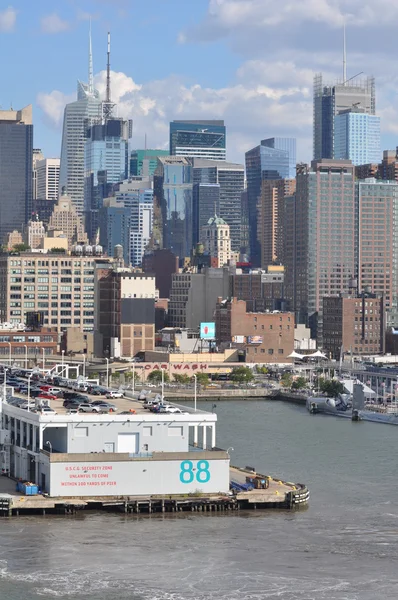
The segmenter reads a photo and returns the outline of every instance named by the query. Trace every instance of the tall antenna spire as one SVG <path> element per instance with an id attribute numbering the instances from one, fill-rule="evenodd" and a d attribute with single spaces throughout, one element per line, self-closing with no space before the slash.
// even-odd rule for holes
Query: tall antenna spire
<path id="1" fill-rule="evenodd" d="M 108 32 L 107 49 L 107 75 L 106 96 L 106 102 L 109 103 L 111 102 L 110 78 L 110 32 Z"/>
<path id="2" fill-rule="evenodd" d="M 347 80 L 347 73 L 346 54 L 346 27 L 344 22 L 343 29 L 343 82 L 344 86 Z"/>
<path id="3" fill-rule="evenodd" d="M 93 67 L 92 45 L 91 26 L 91 18 L 90 16 L 89 37 L 89 64 L 88 83 L 89 94 L 94 94 L 94 88 Z"/>
<path id="4" fill-rule="evenodd" d="M 111 93 L 110 60 L 110 34 L 108 31 L 107 46 L 107 64 L 106 87 L 106 99 L 102 102 L 103 110 L 103 119 L 106 120 L 113 116 L 113 110 L 115 106 L 111 99 Z"/>

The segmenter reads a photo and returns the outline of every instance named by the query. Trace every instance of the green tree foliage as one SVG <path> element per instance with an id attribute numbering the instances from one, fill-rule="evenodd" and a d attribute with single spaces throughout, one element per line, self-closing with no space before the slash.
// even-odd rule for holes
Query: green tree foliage
<path id="1" fill-rule="evenodd" d="M 256 369 L 258 374 L 268 375 L 268 368 L 264 366 L 257 366 Z"/>
<path id="2" fill-rule="evenodd" d="M 152 383 L 160 383 L 162 380 L 162 371 L 157 369 L 154 369 L 148 376 L 147 380 Z M 169 376 L 167 372 L 164 372 L 164 382 L 169 382 Z"/>
<path id="3" fill-rule="evenodd" d="M 298 377 L 298 378 L 294 380 L 291 386 L 292 389 L 297 390 L 303 389 L 307 387 L 307 382 L 305 378 L 303 377 Z"/>
<path id="4" fill-rule="evenodd" d="M 178 383 L 183 384 L 187 384 L 191 382 L 191 378 L 186 374 L 174 374 L 173 377 L 175 382 Z"/>
<path id="5" fill-rule="evenodd" d="M 336 397 L 344 391 L 344 387 L 342 383 L 334 379 L 331 380 L 320 378 L 319 383 L 319 389 L 330 397 Z"/>
<path id="6" fill-rule="evenodd" d="M 196 375 L 197 384 L 205 387 L 210 383 L 208 374 L 203 372 L 197 372 Z"/>
<path id="7" fill-rule="evenodd" d="M 248 367 L 244 366 L 238 366 L 240 367 L 235 367 L 232 372 L 231 378 L 234 382 L 241 383 L 246 383 L 250 382 L 254 378 L 252 370 Z"/>
<path id="8" fill-rule="evenodd" d="M 292 386 L 293 378 L 292 380 L 292 375 L 289 373 L 284 373 L 281 378 L 281 385 L 284 387 L 289 388 Z"/>
<path id="9" fill-rule="evenodd" d="M 21 244 L 15 244 L 13 247 L 13 251 L 18 252 L 22 252 L 27 251 L 31 249 L 30 246 L 24 243 L 19 243 Z"/>

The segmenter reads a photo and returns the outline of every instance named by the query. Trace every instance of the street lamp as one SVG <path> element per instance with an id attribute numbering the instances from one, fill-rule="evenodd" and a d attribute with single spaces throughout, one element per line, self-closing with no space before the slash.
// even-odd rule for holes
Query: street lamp
<path id="1" fill-rule="evenodd" d="M 132 390 L 134 396 L 135 390 L 135 363 L 133 362 L 132 365 L 133 373 Z"/>
<path id="2" fill-rule="evenodd" d="M 62 350 L 62 376 L 64 376 L 63 370 L 64 368 L 64 358 L 65 350 Z"/>
<path id="3" fill-rule="evenodd" d="M 42 367 L 44 373 L 45 370 L 45 349 L 43 346 L 42 351 Z"/>
<path id="4" fill-rule="evenodd" d="M 195 374 L 193 374 L 194 382 L 194 410 L 196 413 L 197 409 L 197 375 Z"/>
<path id="5" fill-rule="evenodd" d="M 49 446 L 50 450 L 50 453 L 52 453 L 52 445 L 50 441 L 46 441 L 45 444 L 45 445 Z"/>
<path id="6" fill-rule="evenodd" d="M 6 402 L 6 374 L 8 370 L 9 369 L 4 368 L 4 374 L 3 391 L 3 401 Z"/>
<path id="7" fill-rule="evenodd" d="M 234 451 L 234 448 L 233 447 L 229 447 L 226 452 L 227 452 L 228 456 L 230 456 L 230 451 Z"/>
<path id="8" fill-rule="evenodd" d="M 12 352 L 11 354 L 12 349 L 11 342 L 7 342 L 9 346 L 9 365 L 11 369 L 12 356 Z"/>
<path id="9" fill-rule="evenodd" d="M 162 367 L 161 371 L 162 375 L 161 386 L 161 402 L 163 405 L 164 401 L 164 370 Z"/>
<path id="10" fill-rule="evenodd" d="M 28 347 L 25 343 L 24 347 L 25 349 L 25 370 L 27 370 L 28 366 L 27 367 L 28 363 Z"/>
<path id="11" fill-rule="evenodd" d="M 106 383 L 108 389 L 109 387 L 109 358 L 106 357 L 105 359 L 106 361 Z"/>
<path id="12" fill-rule="evenodd" d="M 33 375 L 33 371 L 28 377 L 28 411 L 30 410 L 29 405 L 30 407 L 30 384 L 31 378 Z"/>
<path id="13" fill-rule="evenodd" d="M 86 367 L 86 358 L 84 354 L 83 355 L 83 376 L 85 379 Z"/>

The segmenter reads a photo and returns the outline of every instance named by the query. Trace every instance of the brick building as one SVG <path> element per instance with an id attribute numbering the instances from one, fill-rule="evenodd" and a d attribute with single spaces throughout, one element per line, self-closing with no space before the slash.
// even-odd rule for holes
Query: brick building
<path id="1" fill-rule="evenodd" d="M 254 312 L 247 312 L 247 306 L 245 301 L 234 298 L 227 300 L 218 299 L 215 315 L 217 344 L 226 346 L 232 344 L 246 353 L 246 362 L 255 363 L 288 363 L 292 361 L 288 357 L 294 350 L 294 314 L 289 312 Z"/>
<path id="2" fill-rule="evenodd" d="M 344 352 L 352 352 L 357 355 L 376 354 L 384 352 L 385 317 L 385 305 L 383 296 L 378 297 L 369 293 L 358 295 L 341 294 L 335 297 L 327 297 L 323 299 L 324 317 L 323 351 L 332 358 L 339 359 L 342 347 Z"/>
<path id="3" fill-rule="evenodd" d="M 230 276 L 230 297 L 235 297 L 240 300 L 245 300 L 247 304 L 247 310 L 251 312 L 262 312 L 268 310 L 286 310 L 286 304 L 284 290 L 284 267 L 281 265 L 271 265 L 263 270 L 251 270 L 247 273 L 242 272 L 242 269 L 236 269 Z"/>

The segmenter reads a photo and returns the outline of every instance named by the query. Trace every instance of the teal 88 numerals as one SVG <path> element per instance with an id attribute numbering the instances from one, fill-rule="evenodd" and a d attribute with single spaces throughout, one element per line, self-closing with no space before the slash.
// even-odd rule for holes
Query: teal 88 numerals
<path id="1" fill-rule="evenodd" d="M 196 470 L 194 470 L 194 464 L 191 460 L 186 460 L 181 462 L 180 467 L 180 479 L 181 483 L 186 484 L 191 484 L 195 479 L 199 483 L 205 483 L 209 482 L 211 477 L 209 467 L 209 462 L 206 460 L 201 460 L 196 463 Z"/>

